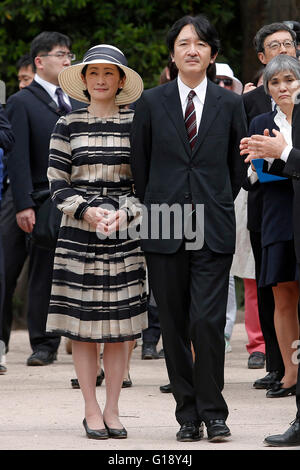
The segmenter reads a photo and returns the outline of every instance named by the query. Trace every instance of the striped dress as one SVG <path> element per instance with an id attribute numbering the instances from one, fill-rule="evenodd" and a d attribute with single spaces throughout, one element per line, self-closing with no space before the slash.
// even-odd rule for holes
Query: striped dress
<path id="1" fill-rule="evenodd" d="M 51 296 L 46 330 L 76 340 L 90 342 L 116 342 L 133 340 L 141 335 L 141 331 L 147 327 L 147 287 L 145 259 L 137 237 L 124 236 L 124 232 L 119 232 L 117 237 L 103 238 L 82 217 L 87 206 L 106 206 L 117 209 L 124 208 L 130 215 L 130 225 L 138 224 L 138 202 L 132 194 L 132 176 L 130 166 L 130 150 L 129 135 L 134 111 L 122 109 L 115 115 L 109 118 L 99 118 L 92 115 L 85 107 L 60 118 L 51 137 L 48 176 L 52 198 L 63 214 L 55 255 Z"/>

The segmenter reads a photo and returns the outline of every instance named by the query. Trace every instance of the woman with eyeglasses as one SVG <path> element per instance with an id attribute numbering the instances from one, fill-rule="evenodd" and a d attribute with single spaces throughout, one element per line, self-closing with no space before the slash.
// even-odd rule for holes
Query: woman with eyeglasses
<path id="1" fill-rule="evenodd" d="M 262 242 L 262 256 L 261 273 L 259 281 L 259 287 L 272 286 L 275 304 L 274 323 L 277 337 L 284 365 L 284 374 L 280 382 L 276 382 L 266 395 L 270 398 L 284 397 L 296 394 L 296 388 L 298 365 L 292 358 L 295 351 L 295 343 L 299 338 L 298 302 L 299 298 L 299 278 L 294 247 L 292 206 L 294 197 L 292 181 L 285 178 L 263 183 Z M 261 157 L 255 146 L 256 139 L 261 135 L 268 136 L 274 136 L 273 130 L 280 131 L 288 144 L 292 144 L 292 128 L 291 124 L 295 98 L 299 94 L 300 82 L 300 62 L 295 58 L 284 54 L 280 54 L 271 60 L 266 66 L 263 77 L 263 82 L 266 93 L 270 95 L 276 104 L 274 111 L 257 116 L 250 124 L 249 134 L 251 137 L 243 139 L 241 143 L 241 155 L 248 155 L 246 161 L 250 161 Z M 264 171 L 272 170 L 273 159 L 267 159 L 264 163 Z"/>

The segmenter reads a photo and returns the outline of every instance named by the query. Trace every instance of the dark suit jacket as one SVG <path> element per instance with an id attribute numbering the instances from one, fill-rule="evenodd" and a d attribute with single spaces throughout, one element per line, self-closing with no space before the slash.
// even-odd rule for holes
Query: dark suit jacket
<path id="1" fill-rule="evenodd" d="M 293 209 L 293 223 L 295 246 L 297 261 L 300 264 L 300 104 L 294 106 L 292 125 L 292 134 L 293 148 L 289 155 L 287 162 L 285 163 L 281 160 L 276 160 L 269 171 L 275 174 L 282 174 L 293 179 L 294 194 Z"/>
<path id="2" fill-rule="evenodd" d="M 16 212 L 36 206 L 31 197 L 31 192 L 35 189 L 40 189 L 48 186 L 47 171 L 48 167 L 49 145 L 51 134 L 55 125 L 61 114 L 56 105 L 47 92 L 37 82 L 33 81 L 28 87 L 12 95 L 7 101 L 6 110 L 7 115 L 11 123 L 15 138 L 15 144 L 8 158 L 8 170 L 16 211 Z M 46 101 L 44 102 L 33 94 L 29 89 L 37 89 Z M 71 101 L 72 108 L 75 109 L 86 106 L 82 103 L 72 100 Z"/>
<path id="3" fill-rule="evenodd" d="M 292 181 L 288 179 L 283 180 L 265 183 L 261 183 L 262 203 L 262 220 L 261 233 L 262 247 L 278 242 L 293 240 L 293 222 L 292 211 L 294 194 Z M 273 111 L 268 113 L 262 114 L 253 119 L 250 125 L 249 134 L 258 134 L 262 135 L 265 129 L 269 129 L 271 137 L 272 135 L 272 129 L 280 130 L 275 123 L 274 118 L 277 112 Z M 268 170 L 268 165 L 266 161 L 264 170 Z M 282 176 L 282 171 L 277 174 Z"/>
<path id="4" fill-rule="evenodd" d="M 247 226 L 250 231 L 259 232 L 261 231 L 262 214 L 262 190 L 261 185 L 258 181 L 255 185 L 243 185 L 244 189 L 248 190 L 248 204 L 247 208 L 248 212 L 248 221 Z M 248 123 L 249 126 L 253 118 L 261 114 L 272 111 L 271 98 L 265 93 L 263 85 L 254 90 L 243 95 L 243 99 Z"/>
<path id="5" fill-rule="evenodd" d="M 13 146 L 14 142 L 14 137 L 11 125 L 6 116 L 3 108 L 0 104 L 0 146 L 3 150 L 4 154 L 5 153 L 11 150 Z"/>
<path id="6" fill-rule="evenodd" d="M 177 203 L 183 207 L 184 203 L 204 204 L 204 229 L 205 241 L 212 250 L 221 253 L 233 253 L 235 248 L 235 220 L 233 199 L 237 196 L 246 173 L 246 167 L 239 153 L 239 140 L 247 134 L 245 115 L 241 97 L 208 81 L 207 91 L 197 140 L 192 153 L 188 141 L 178 89 L 177 79 L 164 85 L 145 91 L 137 104 L 131 134 L 132 158 L 132 167 L 137 195 L 151 213 L 151 204 L 161 204 L 166 203 L 170 206 Z M 173 253 L 179 249 L 183 239 L 162 240 L 144 239 L 142 243 L 143 250 L 152 252 Z"/>

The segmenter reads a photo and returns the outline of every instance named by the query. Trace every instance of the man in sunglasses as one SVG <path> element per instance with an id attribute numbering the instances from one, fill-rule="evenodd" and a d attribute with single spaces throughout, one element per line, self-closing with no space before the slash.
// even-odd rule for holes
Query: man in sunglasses
<path id="1" fill-rule="evenodd" d="M 216 76 L 214 80 L 215 83 L 219 85 L 240 95 L 242 93 L 243 87 L 242 83 L 235 77 L 233 72 L 229 65 L 224 63 L 216 63 Z"/>
<path id="2" fill-rule="evenodd" d="M 32 40 L 30 53 L 32 58 L 35 75 L 32 83 L 9 98 L 5 108 L 15 136 L 15 144 L 8 159 L 8 171 L 16 213 L 16 219 L 19 227 L 27 236 L 29 245 L 30 269 L 28 292 L 28 325 L 31 348 L 33 352 L 27 361 L 27 366 L 41 366 L 51 364 L 55 359 L 60 340 L 60 336 L 46 335 L 45 328 L 51 287 L 54 250 L 38 246 L 32 242 L 31 236 L 36 220 L 37 208 L 33 196 L 34 192 L 48 191 L 48 182 L 47 175 L 49 152 L 49 141 L 55 124 L 60 116 L 84 105 L 71 99 L 63 93 L 59 86 L 58 77 L 61 70 L 70 65 L 74 57 L 71 51 L 71 41 L 66 35 L 56 32 L 42 32 Z M 7 349 L 10 331 L 5 333 L 0 329 L 0 340 L 4 340 Z M 4 311 L 4 316 L 9 314 Z"/>

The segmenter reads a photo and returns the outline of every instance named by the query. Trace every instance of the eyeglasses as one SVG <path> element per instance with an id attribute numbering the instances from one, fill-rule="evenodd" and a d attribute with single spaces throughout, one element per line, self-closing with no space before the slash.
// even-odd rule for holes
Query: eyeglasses
<path id="1" fill-rule="evenodd" d="M 222 83 L 226 86 L 232 86 L 233 82 L 233 80 L 228 78 L 228 79 L 215 78 L 214 82 L 218 85 L 221 83 L 219 82 L 224 82 Z"/>
<path id="2" fill-rule="evenodd" d="M 54 54 L 46 54 L 40 55 L 40 57 L 44 57 L 51 56 L 55 57 L 61 60 L 65 59 L 66 57 L 72 61 L 76 60 L 76 55 L 72 53 L 62 52 L 58 52 Z"/>
<path id="3" fill-rule="evenodd" d="M 268 47 L 272 50 L 274 51 L 279 50 L 282 44 L 286 49 L 294 48 L 295 46 L 295 42 L 292 40 L 287 40 L 283 41 L 273 41 L 265 45 Z"/>

